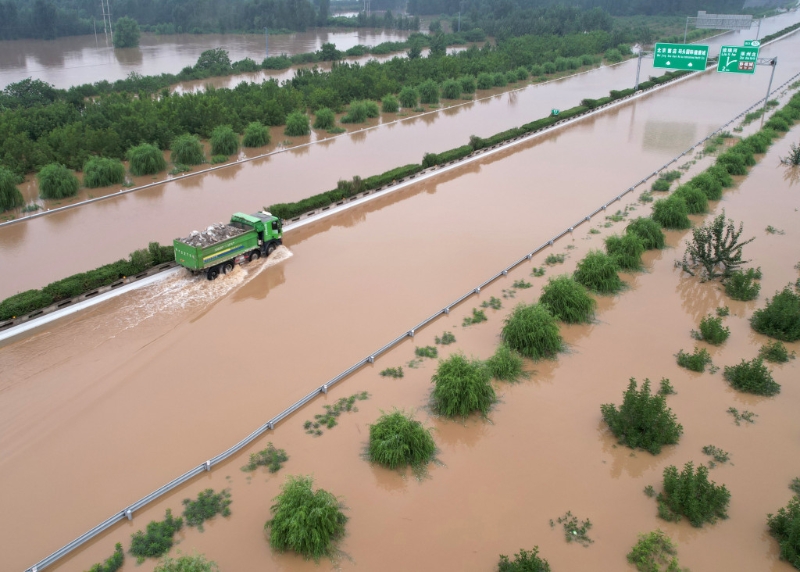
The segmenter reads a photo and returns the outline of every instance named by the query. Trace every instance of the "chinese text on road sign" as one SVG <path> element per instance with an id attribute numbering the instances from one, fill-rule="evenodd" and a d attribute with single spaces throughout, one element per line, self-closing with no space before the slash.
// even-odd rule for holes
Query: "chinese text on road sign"
<path id="1" fill-rule="evenodd" d="M 753 74 L 755 71 L 759 48 L 750 46 L 745 47 L 739 46 L 721 46 L 717 72 L 732 73 Z"/>
<path id="2" fill-rule="evenodd" d="M 708 56 L 709 46 L 680 44 L 656 43 L 654 53 L 654 67 L 680 70 L 701 71 L 705 69 Z"/>

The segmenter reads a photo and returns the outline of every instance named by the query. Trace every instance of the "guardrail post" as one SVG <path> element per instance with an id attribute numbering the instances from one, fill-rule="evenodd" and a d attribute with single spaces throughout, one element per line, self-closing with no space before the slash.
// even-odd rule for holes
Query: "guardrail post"
<path id="1" fill-rule="evenodd" d="M 476 288 L 475 288 L 474 292 L 475 294 L 479 294 L 481 289 L 480 288 L 480 287 Z"/>
<path id="2" fill-rule="evenodd" d="M 204 464 L 205 469 L 207 472 L 211 470 L 211 461 L 209 460 L 207 460 Z"/>
<path id="3" fill-rule="evenodd" d="M 125 515 L 129 521 L 132 521 L 133 515 L 132 516 L 132 511 L 129 507 L 125 512 Z M 34 568 L 34 572 L 36 570 L 35 566 Z"/>
<path id="4" fill-rule="evenodd" d="M 368 362 L 372 364 L 373 364 L 375 360 L 375 356 L 371 356 L 368 358 Z"/>
<path id="5" fill-rule="evenodd" d="M 324 384 L 321 389 L 323 394 L 327 394 L 328 392 L 328 385 L 326 384 Z"/>
<path id="6" fill-rule="evenodd" d="M 449 315 L 450 311 L 450 308 L 448 307 L 447 306 L 444 310 L 444 314 L 447 315 Z"/>
<path id="7" fill-rule="evenodd" d="M 412 328 L 412 330 L 409 330 L 407 334 L 409 337 L 413 338 L 415 334 L 415 332 Z"/>

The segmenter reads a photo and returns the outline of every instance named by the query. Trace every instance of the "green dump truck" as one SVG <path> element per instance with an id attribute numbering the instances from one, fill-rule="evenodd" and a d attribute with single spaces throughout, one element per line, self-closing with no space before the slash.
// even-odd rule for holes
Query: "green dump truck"
<path id="1" fill-rule="evenodd" d="M 202 232 L 194 231 L 187 237 L 173 240 L 176 261 L 194 274 L 204 272 L 209 280 L 214 280 L 221 273 L 226 274 L 232 271 L 235 264 L 251 261 L 270 254 L 282 243 L 282 223 L 280 219 L 265 211 L 249 215 L 240 212 L 233 214 L 228 224 L 221 223 L 212 225 Z"/>

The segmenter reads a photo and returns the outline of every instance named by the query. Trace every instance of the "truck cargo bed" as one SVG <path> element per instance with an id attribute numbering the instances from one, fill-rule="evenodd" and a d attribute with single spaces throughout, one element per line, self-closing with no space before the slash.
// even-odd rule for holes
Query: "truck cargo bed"
<path id="1" fill-rule="evenodd" d="M 204 248 L 240 235 L 246 231 L 228 224 L 218 223 L 210 226 L 205 231 L 194 231 L 187 237 L 179 239 L 183 243 L 196 248 Z"/>

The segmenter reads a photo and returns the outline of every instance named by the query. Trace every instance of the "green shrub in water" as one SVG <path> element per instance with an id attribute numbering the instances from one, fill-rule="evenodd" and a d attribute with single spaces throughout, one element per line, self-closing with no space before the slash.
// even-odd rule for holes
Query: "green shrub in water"
<path id="1" fill-rule="evenodd" d="M 96 188 L 125 183 L 125 168 L 123 164 L 120 160 L 116 159 L 97 157 L 93 157 L 86 162 L 83 169 L 84 174 L 83 183 L 88 188 Z"/>
<path id="2" fill-rule="evenodd" d="M 500 555 L 500 559 L 498 567 L 498 572 L 550 572 L 551 570 L 548 561 L 540 557 L 538 546 L 535 546 L 530 552 L 522 549 L 511 559 L 505 555 Z"/>
<path id="3" fill-rule="evenodd" d="M 369 460 L 392 469 L 407 467 L 421 468 L 433 459 L 436 447 L 430 431 L 410 415 L 400 411 L 396 410 L 391 413 L 381 415 L 374 425 L 370 425 L 368 456 Z"/>
<path id="4" fill-rule="evenodd" d="M 174 559 L 166 556 L 156 567 L 154 572 L 219 572 L 219 568 L 215 562 L 209 560 L 204 556 L 199 554 L 182 556 Z"/>
<path id="5" fill-rule="evenodd" d="M 462 76 L 459 80 L 461 91 L 464 94 L 473 94 L 476 90 L 476 77 L 469 75 L 465 76 Z"/>
<path id="6" fill-rule="evenodd" d="M 676 356 L 678 365 L 695 372 L 704 372 L 706 365 L 711 364 L 711 357 L 706 349 L 695 348 L 694 352 L 691 354 L 686 353 L 681 349 Z"/>
<path id="7" fill-rule="evenodd" d="M 42 167 L 37 176 L 39 183 L 39 196 L 46 199 L 59 199 L 71 197 L 77 194 L 80 185 L 79 181 L 72 171 L 66 168 L 64 165 L 54 163 Z"/>
<path id="8" fill-rule="evenodd" d="M 497 380 L 509 382 L 515 382 L 524 376 L 523 367 L 523 360 L 519 353 L 511 349 L 505 344 L 501 344 L 497 348 L 493 356 L 486 361 L 486 365 L 492 377 Z"/>
<path id="9" fill-rule="evenodd" d="M 171 510 L 167 509 L 164 521 L 151 521 L 146 528 L 146 532 L 138 531 L 132 535 L 131 542 L 130 553 L 137 557 L 137 561 L 141 563 L 148 557 L 158 557 L 167 553 L 172 548 L 174 534 L 182 528 L 183 524 L 183 518 L 173 518 Z"/>
<path id="10" fill-rule="evenodd" d="M 231 503 L 229 490 L 225 489 L 219 493 L 215 493 L 214 490 L 209 488 L 199 493 L 197 500 L 192 500 L 188 498 L 183 500 L 184 509 L 183 516 L 188 526 L 196 527 L 203 532 L 203 524 L 206 520 L 210 519 L 219 514 L 225 517 L 229 516 L 231 512 L 229 507 Z"/>
<path id="11" fill-rule="evenodd" d="M 696 339 L 705 341 L 713 345 L 720 345 L 730 336 L 730 329 L 722 324 L 722 319 L 719 317 L 715 317 L 710 314 L 700 320 L 699 332 L 693 331 L 692 334 Z"/>
<path id="12" fill-rule="evenodd" d="M 659 454 L 663 445 L 676 444 L 684 429 L 676 420 L 676 416 L 666 404 L 665 396 L 658 394 L 652 395 L 650 389 L 650 381 L 646 378 L 638 391 L 636 380 L 631 378 L 627 389 L 624 393 L 623 402 L 619 409 L 613 404 L 605 404 L 600 407 L 603 418 L 620 443 L 634 449 L 641 448 L 655 455 Z"/>
<path id="13" fill-rule="evenodd" d="M 635 565 L 639 572 L 678 572 L 682 570 L 678 562 L 676 547 L 669 537 L 661 529 L 645 534 L 641 534 L 637 543 L 626 557 L 630 563 Z"/>
<path id="14" fill-rule="evenodd" d="M 407 86 L 402 88 L 398 96 L 401 106 L 406 109 L 411 109 L 416 108 L 419 98 L 418 92 L 413 88 Z"/>
<path id="15" fill-rule="evenodd" d="M 606 252 L 614 261 L 620 269 L 632 271 L 641 270 L 642 266 L 641 257 L 645 250 L 645 246 L 643 241 L 638 235 L 631 233 L 627 233 L 621 236 L 617 235 L 608 236 L 605 240 Z"/>
<path id="16" fill-rule="evenodd" d="M 764 364 L 762 358 L 755 358 L 751 361 L 742 360 L 740 364 L 733 366 L 726 366 L 724 369 L 724 377 L 731 385 L 735 389 L 743 392 L 766 396 L 772 396 L 780 393 L 780 386 L 772 377 L 771 373 Z"/>
<path id="17" fill-rule="evenodd" d="M 400 104 L 398 100 L 393 94 L 388 94 L 382 98 L 382 111 L 385 113 L 394 113 L 398 112 Z"/>
<path id="18" fill-rule="evenodd" d="M 615 260 L 606 254 L 598 250 L 593 250 L 588 253 L 577 265 L 574 275 L 576 281 L 592 291 L 601 294 L 613 294 L 619 292 L 623 287 L 623 283 L 617 273 L 619 268 Z"/>
<path id="19" fill-rule="evenodd" d="M 673 196 L 676 196 L 682 198 L 686 204 L 688 214 L 704 214 L 708 212 L 708 199 L 705 193 L 698 188 L 691 185 L 683 185 L 676 190 Z"/>
<path id="20" fill-rule="evenodd" d="M 800 340 L 800 295 L 792 291 L 791 286 L 787 286 L 781 291 L 776 293 L 772 300 L 768 299 L 766 307 L 755 311 L 750 321 L 753 329 L 760 333 L 779 340 L 790 342 Z"/>
<path id="21" fill-rule="evenodd" d="M 734 185 L 734 181 L 732 177 L 725 167 L 722 165 L 717 164 L 707 169 L 702 175 L 706 174 L 710 176 L 724 188 L 729 188 Z M 694 184 L 704 190 L 710 200 L 719 200 L 721 197 L 721 192 L 720 190 L 719 195 L 716 199 L 708 190 L 704 188 L 702 184 Z"/>
<path id="22" fill-rule="evenodd" d="M 718 169 L 718 171 L 714 171 L 718 176 L 713 175 L 710 168 L 707 172 L 699 174 L 689 181 L 688 185 L 701 191 L 705 196 L 707 200 L 720 200 L 722 196 L 723 184 L 723 180 L 733 182 L 728 173 L 722 169 Z"/>
<path id="23" fill-rule="evenodd" d="M 345 525 L 348 519 L 342 511 L 343 505 L 333 494 L 322 489 L 312 490 L 313 478 L 309 476 L 293 476 L 289 475 L 271 509 L 272 519 L 266 522 L 265 529 L 269 531 L 269 541 L 272 548 L 280 552 L 291 550 L 306 558 L 318 561 L 321 557 L 333 555 L 335 542 L 344 535 Z"/>
<path id="24" fill-rule="evenodd" d="M 717 159 L 717 164 L 722 166 L 727 171 L 729 175 L 746 175 L 747 171 L 746 160 L 742 155 L 731 151 L 727 151 L 719 156 Z"/>
<path id="25" fill-rule="evenodd" d="M 585 287 L 567 274 L 549 279 L 543 288 L 539 303 L 545 306 L 554 317 L 567 323 L 590 323 L 594 317 L 596 302 L 588 293 Z"/>
<path id="26" fill-rule="evenodd" d="M 654 202 L 653 207 L 652 219 L 659 223 L 663 228 L 672 229 L 687 229 L 691 227 L 691 222 L 688 217 L 689 212 L 688 207 L 684 199 L 674 194 L 665 199 L 660 199 Z"/>
<path id="27" fill-rule="evenodd" d="M 313 125 L 313 129 L 321 129 L 328 130 L 336 126 L 335 113 L 330 108 L 324 107 L 319 109 L 315 113 L 315 117 Z"/>
<path id="28" fill-rule="evenodd" d="M 341 122 L 346 124 L 351 123 L 362 123 L 366 121 L 368 117 L 367 112 L 366 102 L 362 101 L 353 101 L 350 105 L 347 113 L 341 118 Z"/>
<path id="29" fill-rule="evenodd" d="M 239 138 L 230 125 L 220 125 L 213 129 L 211 137 L 211 152 L 213 156 L 220 155 L 230 156 L 238 152 L 239 148 Z"/>
<path id="30" fill-rule="evenodd" d="M 780 559 L 788 562 L 796 568 L 800 570 L 800 496 L 794 496 L 784 508 L 780 508 L 776 515 L 768 514 L 767 518 L 767 522 L 771 535 L 778 541 L 780 549 Z"/>
<path id="31" fill-rule="evenodd" d="M 369 100 L 364 101 L 366 112 L 368 118 L 375 118 L 379 117 L 380 113 L 378 104 L 375 101 Z"/>
<path id="32" fill-rule="evenodd" d="M 24 199 L 17 186 L 17 176 L 9 170 L 4 167 L 0 166 L 0 212 L 11 209 L 24 206 Z"/>
<path id="33" fill-rule="evenodd" d="M 670 187 L 670 182 L 662 178 L 658 178 L 652 185 L 651 190 L 653 191 L 664 192 L 669 191 Z"/>
<path id="34" fill-rule="evenodd" d="M 442 86 L 442 98 L 447 99 L 457 99 L 461 97 L 461 84 L 457 80 L 453 79 L 449 79 L 444 82 Z"/>
<path id="35" fill-rule="evenodd" d="M 242 146 L 246 148 L 254 148 L 263 147 L 270 144 L 271 140 L 270 132 L 268 128 L 259 122 L 250 122 L 245 129 L 242 142 Z"/>
<path id="36" fill-rule="evenodd" d="M 433 407 L 437 413 L 449 417 L 465 417 L 476 411 L 485 415 L 496 399 L 495 392 L 491 384 L 489 370 L 482 362 L 475 360 L 469 360 L 461 354 L 454 354 L 445 360 L 440 360 L 436 373 L 432 376 L 432 381 L 435 385 L 432 394 Z"/>
<path id="37" fill-rule="evenodd" d="M 693 462 L 688 462 L 680 473 L 675 466 L 668 466 L 663 472 L 663 492 L 657 496 L 659 516 L 665 520 L 678 522 L 683 516 L 687 518 L 694 527 L 701 527 L 705 522 L 714 523 L 719 518 L 726 519 L 728 506 L 730 501 L 730 493 L 724 485 L 718 486 L 713 481 L 709 482 L 708 477 L 708 468 L 703 465 L 699 465 L 695 473 Z"/>
<path id="38" fill-rule="evenodd" d="M 747 301 L 753 300 L 757 298 L 760 292 L 760 284 L 755 281 L 761 277 L 760 271 L 750 268 L 745 271 L 741 270 L 735 270 L 725 279 L 723 283 L 726 294 L 734 300 Z"/>
<path id="39" fill-rule="evenodd" d="M 769 342 L 761 347 L 759 350 L 759 357 L 766 361 L 774 363 L 785 363 L 794 358 L 795 356 L 795 352 L 789 353 L 788 349 L 780 342 L 777 341 L 773 342 Z"/>
<path id="40" fill-rule="evenodd" d="M 91 567 L 88 572 L 115 572 L 123 566 L 124 562 L 124 552 L 121 543 L 116 543 L 114 553 L 101 564 L 96 564 Z"/>
<path id="41" fill-rule="evenodd" d="M 309 135 L 310 132 L 309 119 L 307 115 L 299 111 L 295 111 L 288 115 L 286 121 L 286 126 L 284 132 L 286 136 L 304 136 Z"/>
<path id="42" fill-rule="evenodd" d="M 438 104 L 440 95 L 438 84 L 433 79 L 429 79 L 421 83 L 418 87 L 420 103 L 423 104 Z"/>
<path id="43" fill-rule="evenodd" d="M 283 465 L 289 458 L 284 449 L 276 449 L 273 444 L 269 442 L 266 449 L 250 455 L 248 464 L 242 467 L 241 470 L 247 472 L 254 471 L 261 466 L 267 466 L 270 473 L 274 473 L 281 469 Z"/>
<path id="44" fill-rule="evenodd" d="M 130 172 L 136 176 L 153 175 L 161 171 L 166 169 L 167 165 L 162 153 L 156 146 L 148 144 L 142 144 L 128 149 L 127 156 L 130 166 Z"/>
<path id="45" fill-rule="evenodd" d="M 171 151 L 171 159 L 174 164 L 187 165 L 197 165 L 203 163 L 205 160 L 203 149 L 198 137 L 195 135 L 185 134 L 177 137 L 173 140 L 170 147 Z"/>
<path id="46" fill-rule="evenodd" d="M 560 334 L 556 320 L 544 304 L 520 304 L 515 307 L 506 319 L 500 336 L 508 346 L 522 355 L 535 360 L 546 358 L 555 358 L 558 352 L 563 350 L 564 344 Z"/>
<path id="47" fill-rule="evenodd" d="M 504 87 L 508 84 L 507 80 L 506 75 L 501 72 L 497 72 L 492 75 L 492 85 L 495 87 Z"/>
<path id="48" fill-rule="evenodd" d="M 638 217 L 627 224 L 625 232 L 628 234 L 633 234 L 637 236 L 641 239 L 645 249 L 660 249 L 664 248 L 666 244 L 665 239 L 665 235 L 657 222 L 650 218 Z"/>

